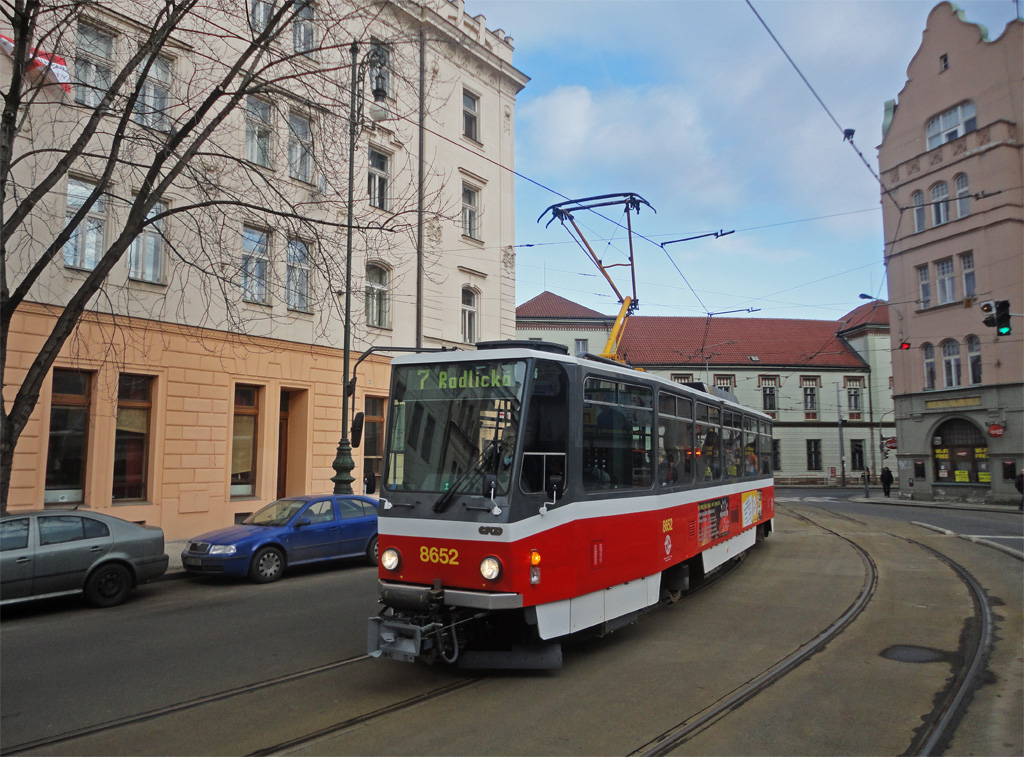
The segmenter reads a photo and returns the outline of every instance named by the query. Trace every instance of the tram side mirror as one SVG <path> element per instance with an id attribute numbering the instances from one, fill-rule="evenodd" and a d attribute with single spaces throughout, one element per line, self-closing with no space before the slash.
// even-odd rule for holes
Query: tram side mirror
<path id="1" fill-rule="evenodd" d="M 376 474 L 371 471 L 364 478 L 364 494 L 374 494 L 376 490 Z"/>
<path id="2" fill-rule="evenodd" d="M 497 475 L 489 474 L 483 477 L 483 496 L 493 501 L 497 490 Z"/>
<path id="3" fill-rule="evenodd" d="M 359 412 L 354 415 L 351 427 L 351 431 L 350 435 L 352 448 L 357 448 L 360 446 L 363 428 L 364 418 L 364 412 Z"/>
<path id="4" fill-rule="evenodd" d="M 560 475 L 549 475 L 547 483 L 547 493 L 552 499 L 557 501 L 557 499 L 562 493 L 563 477 Z"/>

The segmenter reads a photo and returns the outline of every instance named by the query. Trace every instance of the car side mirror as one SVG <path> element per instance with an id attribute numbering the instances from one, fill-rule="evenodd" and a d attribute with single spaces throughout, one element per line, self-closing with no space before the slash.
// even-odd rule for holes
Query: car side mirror
<path id="1" fill-rule="evenodd" d="M 312 521 L 308 518 L 302 518 L 297 521 L 295 525 L 298 527 L 311 525 Z"/>
<path id="2" fill-rule="evenodd" d="M 364 493 L 369 494 L 375 493 L 376 489 L 376 474 L 372 471 L 364 477 Z"/>

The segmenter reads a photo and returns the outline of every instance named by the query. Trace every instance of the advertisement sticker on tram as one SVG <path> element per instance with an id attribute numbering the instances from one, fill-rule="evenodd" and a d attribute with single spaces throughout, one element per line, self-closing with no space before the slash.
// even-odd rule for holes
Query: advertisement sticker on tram
<path id="1" fill-rule="evenodd" d="M 698 541 L 701 546 L 705 545 L 729 534 L 729 501 L 727 496 L 717 499 L 699 503 Z"/>

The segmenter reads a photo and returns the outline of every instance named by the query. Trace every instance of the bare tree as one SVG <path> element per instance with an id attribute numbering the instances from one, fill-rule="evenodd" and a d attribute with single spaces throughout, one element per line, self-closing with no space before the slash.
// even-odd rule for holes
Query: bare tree
<path id="1" fill-rule="evenodd" d="M 66 0 L 1 0 L 0 7 L 11 29 L 0 131 L 0 383 L 4 390 L 0 429 L 0 506 L 6 511 L 16 445 L 38 401 L 45 378 L 85 312 L 161 318 L 192 327 L 213 327 L 244 335 L 269 335 L 282 315 L 269 308 L 261 319 L 240 304 L 266 299 L 268 252 L 259 232 L 271 229 L 288 243 L 290 308 L 317 313 L 317 329 L 340 317 L 337 292 L 343 284 L 347 202 L 349 118 L 353 39 L 364 52 L 380 41 L 382 3 L 324 2 L 312 5 L 306 0 Z M 352 224 L 362 250 L 386 260 L 415 229 L 415 199 L 392 198 L 388 213 L 362 214 L 373 221 Z M 52 306 L 54 325 L 8 388 L 8 340 L 16 313 L 29 302 Z M 164 250 L 163 293 L 139 292 L 127 281 L 145 268 L 146 239 Z M 355 64 L 372 79 L 375 72 L 362 57 Z M 361 174 L 368 156 L 357 153 Z M 391 65 L 387 75 L 396 77 L 401 66 Z"/>

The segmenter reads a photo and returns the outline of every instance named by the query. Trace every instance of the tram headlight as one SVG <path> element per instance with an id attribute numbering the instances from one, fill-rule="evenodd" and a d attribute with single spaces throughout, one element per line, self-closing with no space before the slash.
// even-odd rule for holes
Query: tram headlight
<path id="1" fill-rule="evenodd" d="M 380 555 L 380 563 L 387 571 L 394 571 L 399 568 L 401 561 L 400 553 L 394 548 L 386 548 Z"/>
<path id="2" fill-rule="evenodd" d="M 489 556 L 483 559 L 480 564 L 480 572 L 484 579 L 491 581 L 495 581 L 500 578 L 502 571 L 502 566 L 500 561 L 497 557 Z"/>

